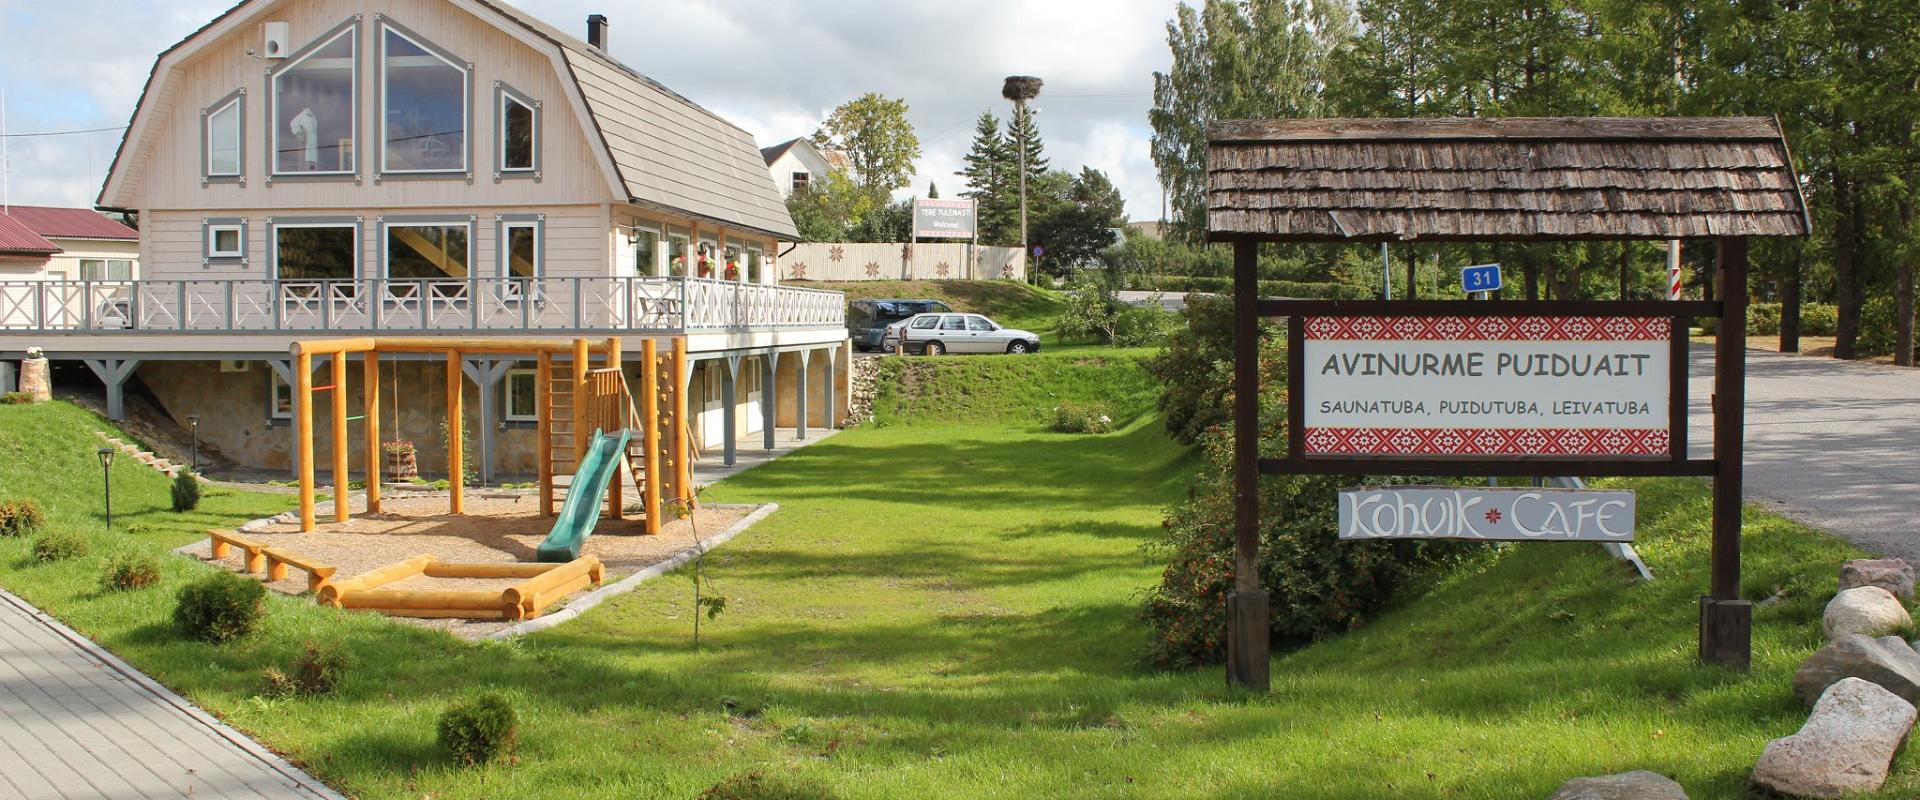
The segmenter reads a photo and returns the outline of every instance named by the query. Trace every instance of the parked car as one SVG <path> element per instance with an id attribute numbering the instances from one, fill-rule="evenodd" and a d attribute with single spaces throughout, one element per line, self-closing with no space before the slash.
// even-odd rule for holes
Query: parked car
<path id="1" fill-rule="evenodd" d="M 998 353 L 1023 354 L 1039 352 L 1040 338 L 1032 332 L 1004 327 L 979 314 L 951 313 L 923 313 L 889 326 L 880 342 L 883 349 L 893 350 L 904 334 L 906 350 L 911 353 L 930 355 L 973 353 Z"/>
<path id="2" fill-rule="evenodd" d="M 855 301 L 849 304 L 847 318 L 849 336 L 855 349 L 864 352 L 879 348 L 888 326 L 922 313 L 939 312 L 952 313 L 953 309 L 942 301 L 928 299 L 875 299 Z"/>

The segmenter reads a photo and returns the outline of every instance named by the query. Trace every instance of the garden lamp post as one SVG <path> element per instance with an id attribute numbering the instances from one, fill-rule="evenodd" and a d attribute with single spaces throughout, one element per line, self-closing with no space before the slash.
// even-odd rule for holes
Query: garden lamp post
<path id="1" fill-rule="evenodd" d="M 96 451 L 103 470 L 103 482 L 105 506 L 105 515 L 106 527 L 110 531 L 112 522 L 111 513 L 111 492 L 110 469 L 114 456 L 115 450 L 111 447 L 101 447 Z"/>
<path id="2" fill-rule="evenodd" d="M 1023 120 L 1027 125 L 1018 129 L 1020 133 L 1016 136 L 1015 145 L 1019 152 L 1019 189 L 1021 246 L 1023 252 L 1030 252 L 1031 246 L 1028 235 L 1027 201 L 1026 197 L 1028 144 L 1024 129 L 1031 126 L 1031 121 L 1027 117 L 1026 103 L 1038 96 L 1044 82 L 1038 77 L 1015 75 L 1004 79 L 1002 97 L 1014 102 L 1016 126 Z"/>
<path id="3" fill-rule="evenodd" d="M 194 474 L 199 474 L 198 447 L 198 428 L 201 418 L 199 414 L 192 414 L 187 416 L 190 426 L 192 440 L 191 451 L 191 469 Z"/>

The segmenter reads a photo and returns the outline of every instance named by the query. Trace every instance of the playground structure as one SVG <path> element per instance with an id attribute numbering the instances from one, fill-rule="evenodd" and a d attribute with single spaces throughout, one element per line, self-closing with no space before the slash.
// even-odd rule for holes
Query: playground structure
<path id="1" fill-rule="evenodd" d="M 349 423 L 363 422 L 366 513 L 381 513 L 380 354 L 385 353 L 444 354 L 447 360 L 447 423 L 450 513 L 464 515 L 462 360 L 465 355 L 523 356 L 537 362 L 536 389 L 540 516 L 555 519 L 547 538 L 536 550 L 539 563 L 444 563 L 427 553 L 338 580 L 337 568 L 287 550 L 268 547 L 236 533 L 209 531 L 212 556 L 222 559 L 236 546 L 245 552 L 244 568 L 281 581 L 290 565 L 308 572 L 308 588 L 323 605 L 409 617 L 514 620 L 531 618 L 568 595 L 605 580 L 601 559 L 580 552 L 601 518 L 602 500 L 607 518 L 623 519 L 622 473 L 640 494 L 644 533 L 654 535 L 692 499 L 691 438 L 686 422 L 686 339 L 676 337 L 664 357 L 652 338 L 642 341 L 640 391 L 635 395 L 622 368 L 621 339 L 526 340 L 358 338 L 296 342 L 291 348 L 295 366 L 294 407 L 300 462 L 300 531 L 309 534 L 316 528 L 314 394 L 330 392 L 334 522 L 349 521 Z M 414 577 L 519 581 L 504 589 L 394 589 L 387 586 Z M 363 414 L 348 416 L 348 358 L 357 355 L 363 362 Z M 329 359 L 331 382 L 313 386 L 313 359 Z"/>
<path id="2" fill-rule="evenodd" d="M 330 392 L 335 522 L 349 520 L 349 422 L 363 421 L 367 513 L 381 512 L 379 356 L 383 353 L 444 354 L 447 360 L 447 424 L 450 512 L 464 514 L 463 437 L 463 355 L 526 356 L 537 362 L 536 393 L 541 515 L 555 517 L 554 502 L 564 489 L 566 503 L 554 532 L 559 540 L 583 540 L 600 516 L 586 511 L 599 505 L 581 496 L 605 496 L 608 517 L 622 519 L 624 503 L 619 475 L 624 471 L 641 495 L 646 533 L 658 533 L 666 499 L 682 505 L 692 500 L 691 439 L 686 422 L 687 351 L 684 337 L 673 338 L 669 354 L 661 355 L 654 339 L 643 340 L 640 393 L 632 392 L 622 368 L 621 339 L 603 341 L 369 338 L 300 341 L 293 344 L 295 424 L 299 450 L 300 530 L 310 532 L 315 526 L 314 394 Z M 348 416 L 347 359 L 354 354 L 363 360 L 363 414 Z M 311 375 L 314 358 L 330 360 L 331 383 L 314 386 Z M 595 436 L 612 436 L 624 444 L 617 449 L 595 447 Z"/>

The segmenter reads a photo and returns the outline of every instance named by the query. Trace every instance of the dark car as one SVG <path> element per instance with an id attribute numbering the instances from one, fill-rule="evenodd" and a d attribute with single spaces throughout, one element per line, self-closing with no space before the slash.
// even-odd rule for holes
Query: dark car
<path id="1" fill-rule="evenodd" d="M 863 353 L 880 348 L 882 339 L 889 325 L 923 313 L 938 312 L 953 312 L 952 308 L 942 301 L 925 299 L 875 299 L 854 301 L 848 305 L 847 322 L 849 336 L 855 349 Z"/>

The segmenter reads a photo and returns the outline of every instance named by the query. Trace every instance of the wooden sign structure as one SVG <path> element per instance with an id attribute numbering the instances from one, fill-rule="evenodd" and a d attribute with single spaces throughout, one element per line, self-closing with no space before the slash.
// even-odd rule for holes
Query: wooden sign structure
<path id="1" fill-rule="evenodd" d="M 1762 118 L 1509 118 L 1501 119 L 1341 119 L 1220 122 L 1209 128 L 1208 239 L 1235 245 L 1235 586 L 1228 599 L 1228 684 L 1264 692 L 1269 684 L 1269 597 L 1257 582 L 1260 474 L 1487 476 L 1704 476 L 1713 479 L 1712 576 L 1699 606 L 1701 659 L 1745 669 L 1750 660 L 1751 607 L 1739 595 L 1746 288 L 1749 236 L 1807 236 L 1811 225 L 1778 121 Z M 1311 301 L 1260 299 L 1257 288 L 1259 245 L 1264 242 L 1379 243 L 1546 242 L 1550 241 L 1715 239 L 1720 301 Z M 1263 317 L 1285 317 L 1288 342 L 1288 441 L 1284 458 L 1260 458 L 1259 347 Z M 1695 319 L 1716 319 L 1713 457 L 1691 459 L 1687 452 L 1687 330 Z M 1561 380 L 1582 386 L 1573 392 L 1551 390 Z"/>

